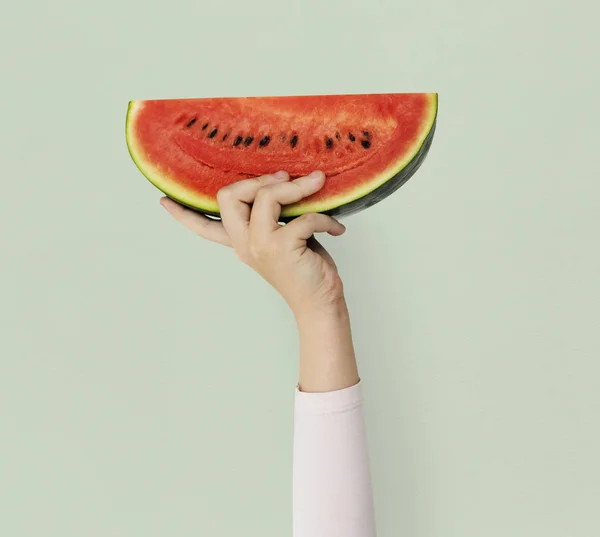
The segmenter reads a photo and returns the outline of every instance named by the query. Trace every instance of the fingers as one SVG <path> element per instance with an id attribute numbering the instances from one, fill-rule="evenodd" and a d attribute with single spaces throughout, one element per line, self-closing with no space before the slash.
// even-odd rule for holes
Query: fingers
<path id="1" fill-rule="evenodd" d="M 289 180 L 289 175 L 282 171 L 275 174 L 239 181 L 221 189 L 218 193 L 217 199 L 224 227 L 228 234 L 234 244 L 241 244 L 245 241 L 252 211 L 250 206 L 255 200 L 257 194 L 262 188 Z"/>
<path id="2" fill-rule="evenodd" d="M 161 205 L 178 221 L 197 235 L 225 246 L 243 248 L 248 239 L 249 230 L 254 237 L 265 239 L 274 231 L 286 234 L 301 243 L 310 239 L 316 233 L 328 233 L 335 236 L 345 233 L 345 226 L 333 218 L 324 214 L 312 213 L 305 214 L 293 220 L 285 226 L 281 227 L 278 222 L 282 206 L 298 202 L 321 189 L 325 181 L 325 175 L 319 171 L 289 182 L 289 175 L 282 171 L 275 174 L 239 181 L 220 190 L 217 197 L 221 216 L 221 221 L 213 220 L 182 205 L 167 197 L 161 198 Z"/>
<path id="3" fill-rule="evenodd" d="M 187 208 L 169 198 L 163 197 L 160 202 L 163 207 L 178 221 L 191 231 L 205 239 L 218 243 L 225 246 L 232 246 L 230 238 L 225 229 L 221 221 L 213 220 L 205 216 Z"/>
<path id="4" fill-rule="evenodd" d="M 272 232 L 280 228 L 278 221 L 281 214 L 281 209 L 283 205 L 287 205 L 298 202 L 321 189 L 325 181 L 325 176 L 321 171 L 316 171 L 307 176 L 296 179 L 292 181 L 280 182 L 265 186 L 259 190 L 256 196 L 252 210 L 250 226 L 253 235 Z"/>
<path id="5" fill-rule="evenodd" d="M 292 236 L 297 240 L 302 242 L 312 238 L 315 233 L 327 233 L 334 236 L 342 235 L 346 230 L 345 226 L 333 218 L 324 214 L 314 213 L 307 213 L 293 220 L 282 229 L 281 232 Z"/>

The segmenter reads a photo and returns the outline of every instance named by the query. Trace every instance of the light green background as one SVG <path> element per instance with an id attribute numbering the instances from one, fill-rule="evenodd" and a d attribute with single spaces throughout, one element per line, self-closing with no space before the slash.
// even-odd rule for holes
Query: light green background
<path id="1" fill-rule="evenodd" d="M 279 297 L 227 250 L 202 241 L 173 222 L 158 204 L 159 193 L 137 172 L 127 153 L 123 132 L 128 100 L 163 97 L 389 91 L 439 91 L 439 126 L 431 154 L 419 173 L 393 197 L 348 221 L 345 237 L 323 239 L 338 261 L 346 284 L 366 399 L 380 537 L 591 537 L 600 534 L 600 207 L 598 9 L 596 2 L 363 1 L 311 2 L 37 2 L 6 2 L 0 10 L 0 143 L 2 174 L 0 316 L 0 536 L 6 537 L 290 536 L 292 410 L 297 354 L 295 326 Z"/>

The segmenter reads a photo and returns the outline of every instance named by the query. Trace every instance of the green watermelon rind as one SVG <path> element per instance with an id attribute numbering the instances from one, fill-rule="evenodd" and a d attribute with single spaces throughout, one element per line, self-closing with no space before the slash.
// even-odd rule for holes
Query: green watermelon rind
<path id="1" fill-rule="evenodd" d="M 178 188 L 174 188 L 175 182 L 168 180 L 163 181 L 164 175 L 157 170 L 152 170 L 153 166 L 145 161 L 141 157 L 141 152 L 136 150 L 135 145 L 135 138 L 131 133 L 130 127 L 132 122 L 132 118 L 135 111 L 136 101 L 130 101 L 128 105 L 126 120 L 126 140 L 129 154 L 132 160 L 140 172 L 145 176 L 147 180 L 168 197 L 181 204 L 197 212 L 208 215 L 220 216 L 216 202 L 210 198 L 206 197 L 202 207 L 198 207 L 198 199 L 202 195 L 197 192 L 192 192 L 179 186 Z M 164 183 L 168 183 L 166 187 Z"/>
<path id="2" fill-rule="evenodd" d="M 420 144 L 416 144 L 412 153 L 405 153 L 396 161 L 391 163 L 386 170 L 374 176 L 367 183 L 360 183 L 353 191 L 347 191 L 338 196 L 305 203 L 301 202 L 282 208 L 280 222 L 287 222 L 307 212 L 317 212 L 340 218 L 350 216 L 376 204 L 388 197 L 408 181 L 422 165 L 428 154 L 432 144 L 437 124 L 439 98 L 437 93 L 433 93 L 429 122 L 423 125 Z M 204 204 L 198 203 L 201 194 L 180 188 L 172 188 L 173 182 L 167 179 L 163 182 L 163 175 L 157 170 L 151 172 L 152 165 L 147 164 L 135 148 L 134 138 L 131 134 L 130 127 L 136 102 L 131 100 L 128 105 L 126 120 L 126 138 L 129 154 L 139 171 L 158 189 L 168 197 L 186 207 L 205 215 L 220 218 L 217 202 L 206 196 Z"/>

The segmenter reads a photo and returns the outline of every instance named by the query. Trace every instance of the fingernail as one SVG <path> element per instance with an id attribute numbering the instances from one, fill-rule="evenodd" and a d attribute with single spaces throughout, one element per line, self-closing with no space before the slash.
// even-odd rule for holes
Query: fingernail
<path id="1" fill-rule="evenodd" d="M 312 172 L 311 172 L 308 177 L 309 177 L 312 179 L 321 179 L 323 175 L 322 171 L 316 170 Z"/>
<path id="2" fill-rule="evenodd" d="M 287 173 L 284 171 L 279 171 L 274 174 L 274 176 L 278 179 L 284 179 L 287 177 Z"/>

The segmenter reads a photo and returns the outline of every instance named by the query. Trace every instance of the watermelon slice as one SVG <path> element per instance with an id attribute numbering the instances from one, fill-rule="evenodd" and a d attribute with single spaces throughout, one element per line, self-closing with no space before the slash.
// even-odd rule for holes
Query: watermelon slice
<path id="1" fill-rule="evenodd" d="M 131 157 L 144 176 L 167 196 L 206 215 L 219 216 L 217 193 L 222 187 L 244 179 L 284 170 L 294 177 L 300 177 L 318 169 L 326 174 L 326 183 L 320 191 L 295 204 L 283 208 L 281 218 L 283 222 L 307 212 L 320 212 L 340 217 L 355 213 L 375 204 L 392 194 L 414 174 L 425 159 L 431 145 L 437 120 L 438 98 L 437 93 L 403 93 L 399 94 L 375 94 L 255 97 L 140 100 L 129 102 L 126 123 L 126 139 Z"/>

